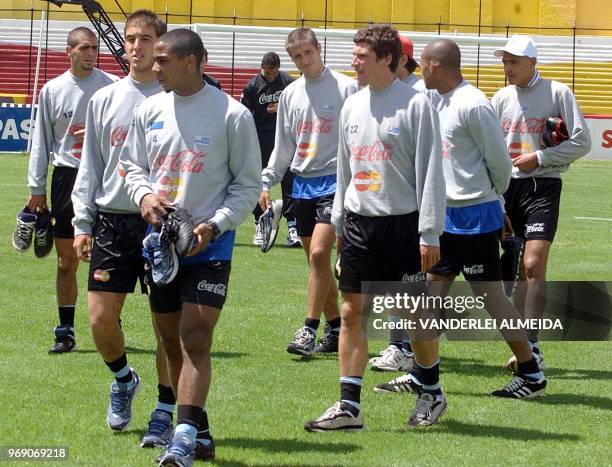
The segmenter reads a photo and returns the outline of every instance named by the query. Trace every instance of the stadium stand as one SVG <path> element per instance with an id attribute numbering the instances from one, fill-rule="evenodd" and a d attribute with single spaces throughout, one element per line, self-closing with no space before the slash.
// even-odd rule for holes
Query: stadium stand
<path id="1" fill-rule="evenodd" d="M 612 114 L 612 82 L 609 78 L 612 67 L 612 38 L 591 36 L 578 36 L 574 50 L 572 36 L 533 36 L 540 50 L 539 69 L 545 77 L 558 80 L 573 87 L 584 114 Z M 202 36 L 209 53 L 208 73 L 221 81 L 224 90 L 238 99 L 247 80 L 258 72 L 261 56 L 268 51 L 275 51 L 281 56 L 282 68 L 296 74 L 292 63 L 284 49 L 284 41 L 290 28 L 267 28 L 199 24 L 195 25 L 171 25 L 170 29 L 181 27 L 192 27 Z M 5 72 L 0 80 L 0 93 L 31 95 L 34 78 L 27 70 L 34 69 L 37 49 L 34 44 L 30 51 L 30 22 L 25 20 L 0 20 L 0 65 Z M 486 45 L 478 46 L 476 36 L 469 34 L 456 34 L 451 37 L 459 43 L 462 51 L 465 77 L 484 91 L 489 97 L 504 84 L 503 72 L 499 60 L 493 57 L 494 41 L 502 42 L 506 39 L 500 35 L 484 35 L 480 38 Z M 39 86 L 65 70 L 68 62 L 63 52 L 66 33 L 74 27 L 82 25 L 89 26 L 88 22 L 50 21 L 49 26 L 46 63 L 43 51 Z M 350 64 L 352 49 L 352 31 L 344 30 L 335 35 L 330 29 L 324 51 L 325 62 L 333 68 L 352 74 Z M 102 44 L 99 64 L 103 70 L 122 75 L 121 69 Z M 423 48 L 431 38 L 432 34 L 406 32 L 415 42 L 415 57 L 418 58 Z M 34 32 L 36 37 L 41 21 L 34 21 Z M 123 31 L 123 23 L 117 23 L 118 30 Z"/>

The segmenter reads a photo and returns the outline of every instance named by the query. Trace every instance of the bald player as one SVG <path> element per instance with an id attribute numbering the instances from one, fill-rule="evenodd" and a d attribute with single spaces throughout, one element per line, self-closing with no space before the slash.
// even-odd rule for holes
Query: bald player
<path id="1" fill-rule="evenodd" d="M 483 297 L 486 309 L 494 318 L 518 320 L 519 315 L 505 296 L 502 285 L 499 246 L 500 236 L 505 236 L 502 194 L 506 191 L 510 179 L 511 165 L 505 153 L 505 143 L 493 108 L 483 93 L 463 79 L 461 72 L 461 53 L 456 43 L 447 39 L 438 39 L 429 43 L 421 54 L 421 66 L 426 88 L 437 90 L 441 97 L 437 106 L 443 150 L 442 154 L 447 204 L 444 232 L 440 239 L 441 260 L 428 271 L 429 293 L 446 296 L 455 278 L 462 272 L 476 296 Z M 535 397 L 545 391 L 547 382 L 537 363 L 523 331 L 509 333 L 501 332 L 518 360 L 518 373 L 503 389 L 493 392 L 494 396 L 522 399 Z M 378 385 L 377 390 L 399 391 L 413 389 L 419 370 L 384 385 Z"/>
<path id="2" fill-rule="evenodd" d="M 97 36 L 89 28 L 79 27 L 68 33 L 66 52 L 70 60 L 70 69 L 45 84 L 40 94 L 29 164 L 28 181 L 30 194 L 27 203 L 27 208 L 34 213 L 47 210 L 46 184 L 49 163 L 54 166 L 51 184 L 51 215 L 54 220 L 53 233 L 57 256 L 56 292 L 60 324 L 54 328 L 55 342 L 49 352 L 55 354 L 70 352 L 76 345 L 74 329 L 75 306 L 77 298 L 77 281 L 76 274 L 79 261 L 73 247 L 74 230 L 72 224 L 74 214 L 71 195 L 79 166 L 85 131 L 86 111 L 89 100 L 96 91 L 119 79 L 94 67 L 98 54 Z"/>

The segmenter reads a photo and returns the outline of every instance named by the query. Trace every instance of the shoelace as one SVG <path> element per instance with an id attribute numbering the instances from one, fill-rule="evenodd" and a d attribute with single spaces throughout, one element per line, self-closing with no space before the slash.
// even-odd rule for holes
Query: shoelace
<path id="1" fill-rule="evenodd" d="M 34 225 L 19 220 L 17 224 L 17 235 L 22 239 L 28 239 L 32 233 L 34 229 Z"/>
<path id="2" fill-rule="evenodd" d="M 509 392 L 514 392 L 520 388 L 525 382 L 523 378 L 516 376 L 512 378 L 512 379 L 505 387 L 504 389 Z"/>
<path id="3" fill-rule="evenodd" d="M 46 246 L 48 239 L 48 230 L 46 229 L 40 229 L 36 231 L 35 241 L 37 246 Z"/>
<path id="4" fill-rule="evenodd" d="M 129 398 L 131 391 L 127 390 L 125 391 L 113 392 L 111 399 L 111 406 L 114 413 L 122 412 L 126 408 Z"/>
<path id="5" fill-rule="evenodd" d="M 429 401 L 422 399 L 418 399 L 414 409 L 415 419 L 422 420 L 430 417 L 431 407 L 435 401 Z"/>
<path id="6" fill-rule="evenodd" d="M 385 361 L 389 361 L 393 363 L 398 362 L 401 357 L 400 353 L 396 351 L 396 347 L 388 347 L 383 353 L 381 357 L 381 360 Z"/>
<path id="7" fill-rule="evenodd" d="M 324 419 L 331 419 L 335 418 L 336 415 L 339 415 L 343 413 L 343 412 L 339 407 L 338 405 L 334 405 L 334 406 L 329 408 L 323 415 L 321 418 Z"/>
<path id="8" fill-rule="evenodd" d="M 302 328 L 295 334 L 295 339 L 298 343 L 303 344 L 308 343 L 311 339 L 312 341 L 311 332 L 308 332 L 310 331 L 304 328 Z"/>
<path id="9" fill-rule="evenodd" d="M 182 440 L 179 442 L 175 442 L 173 441 L 167 451 L 169 453 L 175 454 L 183 457 L 189 455 L 191 451 L 190 446 L 186 443 L 182 442 Z"/>
<path id="10" fill-rule="evenodd" d="M 160 437 L 167 431 L 168 425 L 165 421 L 159 418 L 153 418 L 149 421 L 147 433 L 149 435 Z"/>

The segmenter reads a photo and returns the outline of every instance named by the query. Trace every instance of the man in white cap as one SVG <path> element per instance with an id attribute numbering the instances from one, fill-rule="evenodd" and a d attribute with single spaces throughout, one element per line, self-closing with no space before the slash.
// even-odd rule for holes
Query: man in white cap
<path id="1" fill-rule="evenodd" d="M 588 152 L 591 146 L 589 131 L 574 95 L 567 86 L 559 82 L 541 78 L 536 68 L 538 50 L 532 39 L 527 36 L 513 35 L 504 46 L 493 53 L 502 59 L 505 75 L 509 84 L 494 95 L 492 102 L 500 121 L 513 167 L 511 181 L 505 196 L 506 212 L 515 234 L 525 240 L 525 249 L 520 268 L 521 283 L 514 297 L 515 305 L 525 318 L 541 318 L 546 304 L 546 271 L 549 251 L 556 232 L 562 183 L 560 174 L 568 169 L 570 164 Z M 546 129 L 546 120 L 552 117 L 562 119 L 566 125 L 568 139 L 556 145 L 548 147 L 541 139 Z M 532 331 L 529 337 L 531 346 L 541 369 L 545 367 L 537 340 L 537 332 Z M 510 369 L 516 368 L 516 362 L 512 359 L 507 363 Z"/>

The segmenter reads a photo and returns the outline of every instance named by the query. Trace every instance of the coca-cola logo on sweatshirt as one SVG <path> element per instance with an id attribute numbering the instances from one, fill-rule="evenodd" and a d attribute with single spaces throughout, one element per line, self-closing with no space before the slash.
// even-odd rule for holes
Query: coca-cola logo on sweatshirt
<path id="1" fill-rule="evenodd" d="M 119 126 L 111 130 L 110 143 L 112 147 L 118 147 L 123 145 L 126 139 L 128 132 L 128 127 L 124 126 Z"/>
<path id="2" fill-rule="evenodd" d="M 309 133 L 313 134 L 318 133 L 327 134 L 331 133 L 333 120 L 330 118 L 316 118 L 311 121 L 299 122 L 297 128 L 298 134 Z"/>
<path id="3" fill-rule="evenodd" d="M 167 173 L 201 173 L 204 169 L 204 158 L 208 153 L 204 151 L 194 151 L 190 149 L 185 149 L 174 155 L 165 155 L 161 154 L 155 157 L 152 166 L 152 171 L 161 171 Z"/>
<path id="4" fill-rule="evenodd" d="M 541 134 L 544 130 L 546 118 L 528 118 L 515 121 L 511 119 L 507 118 L 502 120 L 501 126 L 504 133 L 536 134 Z"/>
<path id="5" fill-rule="evenodd" d="M 350 148 L 351 156 L 353 160 L 365 162 L 384 161 L 390 161 L 393 157 L 393 144 L 385 143 L 379 140 L 370 145 L 355 145 Z"/>

